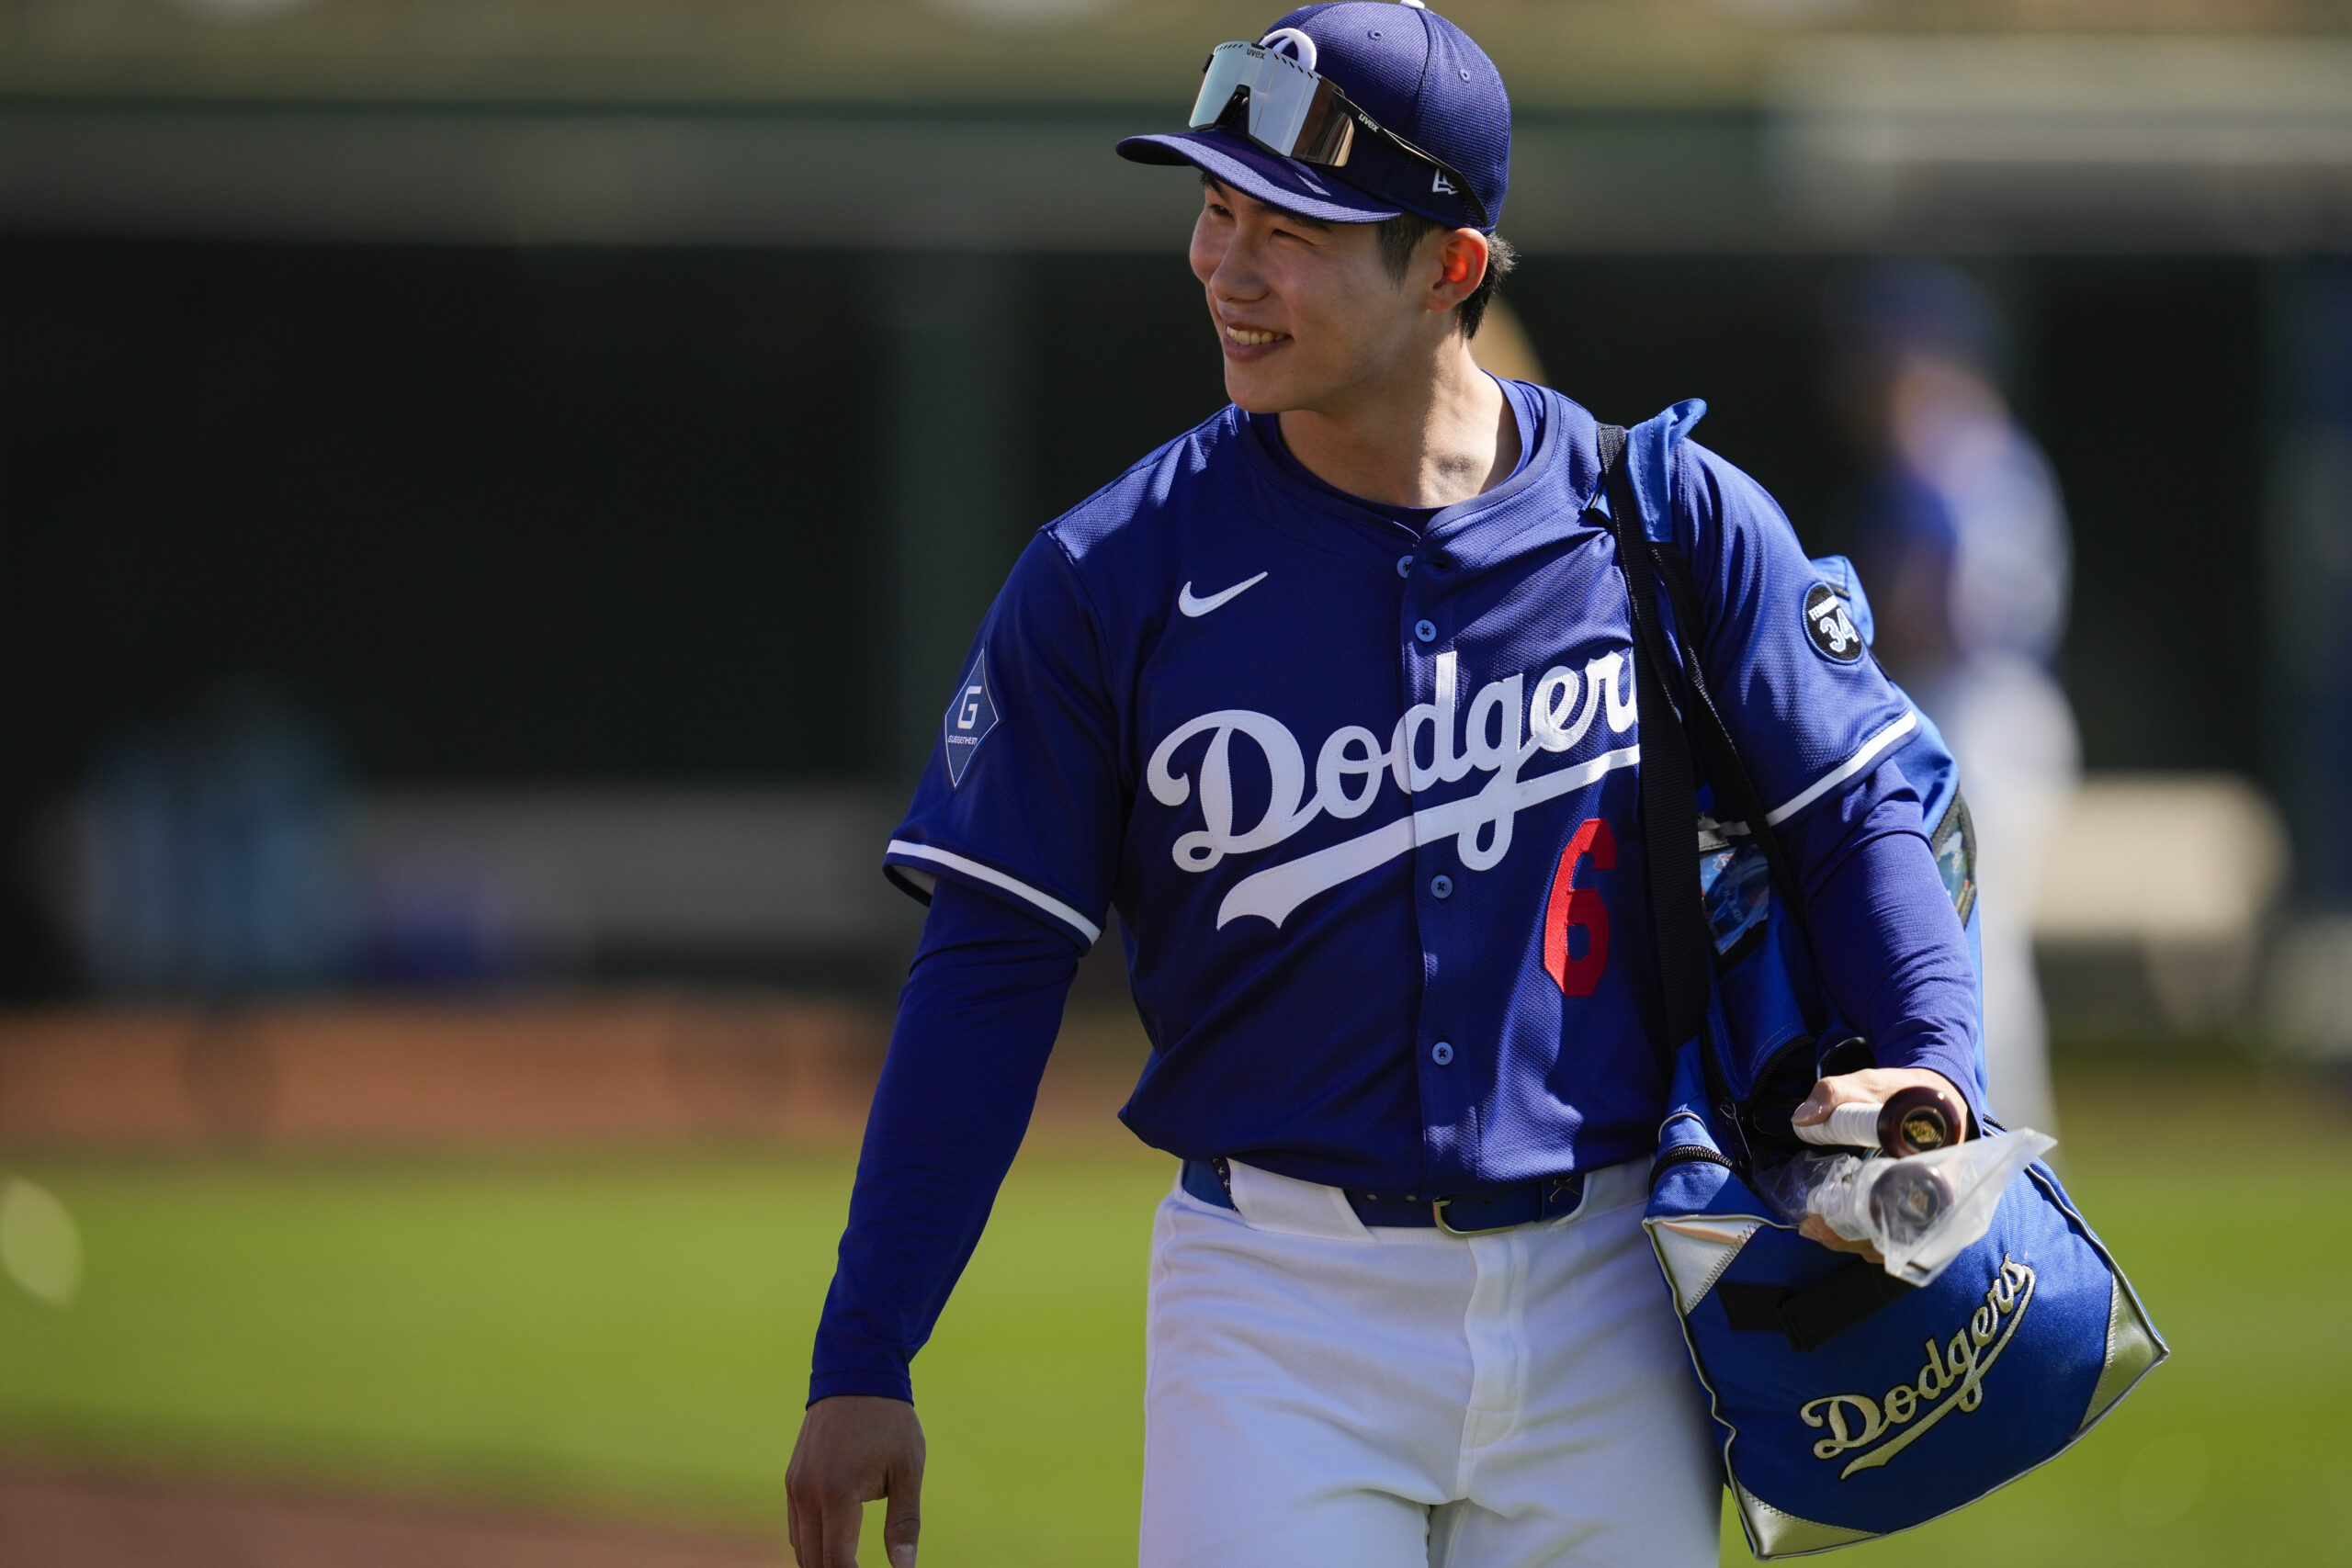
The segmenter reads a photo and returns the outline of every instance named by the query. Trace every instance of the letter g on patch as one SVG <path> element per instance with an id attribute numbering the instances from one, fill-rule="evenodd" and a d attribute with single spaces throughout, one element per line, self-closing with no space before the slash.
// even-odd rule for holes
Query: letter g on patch
<path id="1" fill-rule="evenodd" d="M 943 722 L 945 761 L 952 786 L 959 785 L 981 741 L 997 726 L 1001 715 L 989 685 L 985 647 L 978 651 L 958 684 Z"/>

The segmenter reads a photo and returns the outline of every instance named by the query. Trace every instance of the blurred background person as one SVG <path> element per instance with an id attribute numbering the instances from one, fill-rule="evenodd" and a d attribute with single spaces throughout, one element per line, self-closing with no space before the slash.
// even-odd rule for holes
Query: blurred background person
<path id="1" fill-rule="evenodd" d="M 84 974 L 94 991 L 111 997 L 192 994 L 218 1002 L 258 992 L 322 989 L 351 979 L 358 933 L 349 863 L 347 785 L 341 760 L 325 728 L 255 688 L 232 686 L 209 693 L 193 711 L 167 724 L 129 728 L 100 748 L 75 813 L 70 901 Z"/>
<path id="2" fill-rule="evenodd" d="M 1852 275 L 1833 290 L 1834 392 L 1868 467 L 1854 526 L 1856 561 L 1877 614 L 1876 653 L 1940 728 L 1962 765 L 1964 793 L 1974 824 L 1981 887 L 1984 1041 L 1993 1112 L 2009 1124 L 2055 1131 L 2047 1022 L 2034 965 L 2032 921 L 2050 834 L 2079 781 L 2081 750 L 2074 713 L 2051 668 L 2064 630 L 2071 582 L 2071 545 L 2065 512 L 2049 461 L 2009 409 L 1998 384 L 2006 328 L 1995 301 L 1963 273 L 1939 264 L 1884 263 Z"/>

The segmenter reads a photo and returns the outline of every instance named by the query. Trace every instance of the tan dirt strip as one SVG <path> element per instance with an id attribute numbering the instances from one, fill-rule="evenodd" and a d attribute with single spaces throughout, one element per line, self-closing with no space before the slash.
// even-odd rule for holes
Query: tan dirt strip
<path id="1" fill-rule="evenodd" d="M 10 1568 L 776 1568 L 787 1560 L 778 1541 L 478 1507 L 428 1504 L 18 1464 L 0 1467 L 0 1562 Z"/>
<path id="2" fill-rule="evenodd" d="M 0 1142 L 19 1148 L 512 1148 L 645 1143 L 855 1141 L 891 1028 L 888 1011 L 833 999 L 678 990 L 597 992 L 471 1001 L 424 998 L 259 1003 L 236 1009 L 62 1007 L 0 1011 Z M 1148 1054 L 1131 1005 L 1072 1007 L 1040 1103 L 1041 1123 L 1105 1127 Z"/>

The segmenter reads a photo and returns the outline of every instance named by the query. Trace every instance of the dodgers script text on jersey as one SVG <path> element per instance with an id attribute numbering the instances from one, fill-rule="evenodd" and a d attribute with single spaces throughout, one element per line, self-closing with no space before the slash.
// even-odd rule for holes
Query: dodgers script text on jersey
<path id="1" fill-rule="evenodd" d="M 1230 1156 L 1292 1177 L 1370 1191 L 1458 1191 L 1647 1155 L 1661 1101 L 1644 1021 L 1654 1001 L 1636 783 L 1643 719 L 1634 699 L 1626 590 L 1596 502 L 1595 421 L 1569 400 L 1543 391 L 1534 447 L 1510 481 L 1433 516 L 1424 533 L 1306 482 L 1269 448 L 1269 426 L 1228 407 L 1038 534 L 975 640 L 933 761 L 886 859 L 910 888 L 949 876 L 1012 900 L 1091 943 L 1115 906 L 1153 1057 L 1123 1116 L 1145 1141 L 1184 1156 Z M 1815 575 L 1785 516 L 1753 480 L 1693 443 L 1669 448 L 1674 523 L 1706 603 L 1708 671 L 1777 821 L 1811 808 L 1899 739 L 1911 716 L 1871 660 L 1850 658 L 1818 628 Z M 1366 1150 L 1417 1150 L 1385 1164 Z"/>

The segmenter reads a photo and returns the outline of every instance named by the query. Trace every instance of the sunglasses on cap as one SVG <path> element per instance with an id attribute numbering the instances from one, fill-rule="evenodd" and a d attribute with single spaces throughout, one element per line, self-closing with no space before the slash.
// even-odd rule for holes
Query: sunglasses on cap
<path id="1" fill-rule="evenodd" d="M 1239 40 L 1218 44 L 1204 64 L 1203 84 L 1189 118 L 1189 130 L 1222 129 L 1240 134 L 1269 152 L 1311 164 L 1341 169 L 1349 164 L 1359 134 L 1381 141 L 1434 169 L 1446 182 L 1441 188 L 1461 197 L 1474 209 L 1479 229 L 1492 227 L 1487 208 L 1464 177 L 1448 164 L 1377 123 L 1329 80 L 1279 49 L 1294 39 L 1312 51 L 1312 39 L 1286 28 L 1258 45 Z"/>

